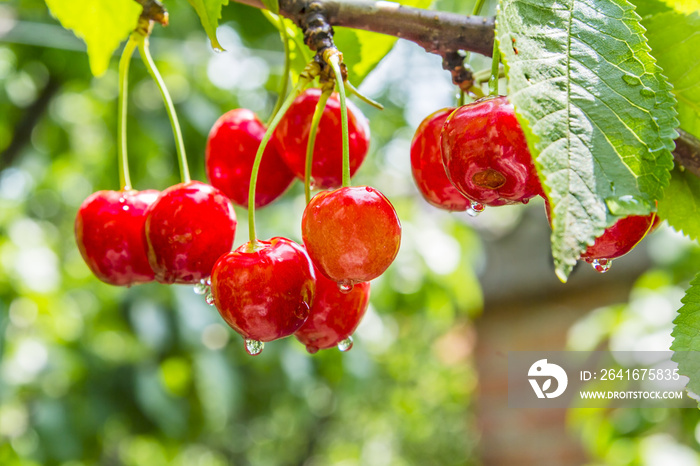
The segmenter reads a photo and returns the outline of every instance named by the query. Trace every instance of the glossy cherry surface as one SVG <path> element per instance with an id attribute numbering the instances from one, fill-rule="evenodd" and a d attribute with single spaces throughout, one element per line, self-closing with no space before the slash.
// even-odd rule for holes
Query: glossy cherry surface
<path id="1" fill-rule="evenodd" d="M 222 191 L 237 205 L 247 208 L 251 173 L 256 153 L 266 131 L 265 126 L 251 110 L 239 108 L 227 112 L 218 119 L 209 133 L 206 149 L 206 173 L 211 184 Z M 255 199 L 256 207 L 266 206 L 282 195 L 295 178 L 276 150 L 271 140 L 264 150 L 258 174 Z"/>
<path id="2" fill-rule="evenodd" d="M 289 336 L 299 329 L 308 317 L 314 297 L 316 282 L 313 266 L 303 247 L 286 238 L 276 237 L 268 241 L 257 241 L 254 249 L 247 243 L 220 258 L 214 267 L 211 279 L 215 305 L 226 322 L 237 332 L 248 339 L 266 342 Z"/>
<path id="3" fill-rule="evenodd" d="M 393 261 L 399 250 L 401 235 L 401 226 L 395 210 L 386 197 L 374 188 L 363 186 L 342 188 L 332 191 L 324 191 L 317 194 L 306 207 L 302 219 L 302 235 L 305 246 L 313 262 L 322 274 L 334 281 L 349 285 L 371 280 L 382 274 Z"/>
<path id="4" fill-rule="evenodd" d="M 174 185 L 163 191 L 155 202 L 148 208 L 144 231 L 148 248 L 148 260 L 155 274 L 156 280 L 163 283 L 195 284 L 209 277 L 213 266 L 220 256 L 231 251 L 237 222 L 234 210 L 227 197 L 219 190 L 207 184 L 197 181 Z"/>
<path id="5" fill-rule="evenodd" d="M 370 282 L 358 283 L 348 292 L 341 291 L 337 283 L 327 278 L 316 269 L 316 295 L 307 320 L 294 334 L 299 341 L 306 346 L 307 351 L 312 354 L 321 349 L 334 348 L 342 341 L 350 337 L 359 324 L 368 307 L 370 294 Z"/>
<path id="6" fill-rule="evenodd" d="M 484 98 L 458 108 L 446 120 L 441 134 L 442 156 L 447 175 L 454 186 L 465 196 L 471 200 L 490 206 L 497 206 L 525 202 L 542 193 L 540 182 L 521 127 L 515 116 L 513 107 L 504 96 Z"/>
<path id="7" fill-rule="evenodd" d="M 446 108 L 437 111 L 425 118 L 416 130 L 410 149 L 412 173 L 416 185 L 427 202 L 438 208 L 450 211 L 466 211 L 470 206 L 470 202 L 448 179 L 443 162 L 440 136 L 445 121 L 455 108 Z"/>
<path id="8" fill-rule="evenodd" d="M 125 286 L 148 282 L 154 280 L 154 273 L 148 262 L 143 234 L 146 210 L 156 199 L 159 193 L 155 190 L 135 191 L 105 191 L 96 192 L 89 196 L 79 208 L 75 222 L 75 233 L 77 245 L 86 263 L 95 276 L 104 282 L 112 285 Z"/>
<path id="9" fill-rule="evenodd" d="M 277 149 L 286 163 L 298 178 L 304 180 L 307 147 L 312 117 L 321 93 L 321 89 L 308 89 L 295 99 L 292 105 L 282 118 L 273 136 Z M 342 140 L 340 103 L 336 94 L 332 94 L 327 103 L 319 124 L 315 144 L 312 168 L 313 187 L 317 189 L 335 188 L 342 185 Z M 370 138 L 368 121 L 358 108 L 348 101 L 348 119 L 350 170 L 351 177 L 357 170 L 367 154 Z"/>

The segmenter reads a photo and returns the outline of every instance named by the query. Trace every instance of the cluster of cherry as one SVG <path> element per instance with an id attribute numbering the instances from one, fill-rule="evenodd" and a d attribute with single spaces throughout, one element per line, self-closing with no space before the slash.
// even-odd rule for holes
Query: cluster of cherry
<path id="1" fill-rule="evenodd" d="M 82 255 L 95 276 L 109 284 L 125 286 L 153 281 L 195 285 L 195 292 L 206 295 L 206 302 L 216 306 L 224 320 L 245 339 L 246 352 L 258 355 L 264 343 L 294 334 L 311 353 L 336 346 L 346 352 L 352 345 L 351 337 L 368 307 L 370 281 L 383 273 L 397 256 L 402 228 L 392 204 L 373 187 L 347 187 L 319 192 L 307 205 L 302 218 L 303 247 L 282 236 L 263 241 L 253 239 L 231 252 L 237 223 L 231 202 L 247 208 L 253 162 L 266 130 L 253 112 L 238 108 L 221 116 L 210 132 L 206 153 L 206 169 L 211 185 L 196 181 L 181 183 L 160 192 L 152 190 L 98 191 L 86 199 L 79 210 L 75 222 L 76 239 Z M 264 207 L 279 197 L 296 177 L 304 179 L 307 143 L 312 115 L 322 93 L 317 88 L 304 91 L 285 113 L 262 157 L 255 192 L 255 206 Z M 342 175 L 340 105 L 336 95 L 330 96 L 320 121 L 311 174 L 316 188 L 328 189 L 341 187 Z M 367 152 L 370 137 L 366 119 L 356 107 L 349 105 L 350 173 L 357 171 Z"/>
<path id="2" fill-rule="evenodd" d="M 539 179 L 521 127 L 514 114 L 514 109 L 505 96 L 489 96 L 458 108 L 442 109 L 426 117 L 416 131 L 411 147 L 412 172 L 418 188 L 429 204 L 448 211 L 465 211 L 473 217 L 489 206 L 523 203 L 538 195 L 545 199 L 547 218 L 551 221 L 551 209 Z M 654 213 L 644 216 L 630 216 L 622 218 L 606 230 L 580 257 L 600 272 L 608 271 L 613 259 L 628 253 L 640 240 L 658 224 L 658 218 Z"/>

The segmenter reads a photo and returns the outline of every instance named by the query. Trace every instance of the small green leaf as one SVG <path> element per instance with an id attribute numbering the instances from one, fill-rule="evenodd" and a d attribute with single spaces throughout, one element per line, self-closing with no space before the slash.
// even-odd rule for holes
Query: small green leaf
<path id="1" fill-rule="evenodd" d="M 644 19 L 643 24 L 647 30 L 647 35 L 653 54 L 664 71 L 665 75 L 673 85 L 673 91 L 678 101 L 678 117 L 682 128 L 700 138 L 700 53 L 700 13 L 685 15 L 681 13 L 671 11 L 665 13 L 657 14 Z"/>
<path id="2" fill-rule="evenodd" d="M 683 233 L 690 238 L 694 240 L 700 240 L 700 178 L 687 171 L 682 171 L 677 168 L 672 171 L 672 175 L 670 185 L 665 189 L 663 199 L 658 202 L 658 214 L 661 220 L 665 220 L 676 230 Z"/>
<path id="3" fill-rule="evenodd" d="M 515 106 L 552 206 L 552 251 L 558 276 L 565 281 L 581 252 L 610 225 L 621 217 L 650 212 L 669 180 L 677 124 L 674 99 L 668 84 L 652 56 L 633 6 L 624 0 L 502 0 L 497 15 L 497 39 L 509 80 L 509 97 Z"/>
<path id="4" fill-rule="evenodd" d="M 64 28 L 73 30 L 76 36 L 85 41 L 91 70 L 95 76 L 101 76 L 107 69 L 111 57 L 122 41 L 136 28 L 142 8 L 139 4 L 132 0 L 92 0 L 88 2 L 77 0 L 45 0 L 52 15 L 58 19 Z"/>
<path id="5" fill-rule="evenodd" d="M 278 0 L 262 0 L 262 2 L 266 9 L 270 10 L 271 12 L 275 14 L 279 14 L 279 4 Z"/>
<path id="6" fill-rule="evenodd" d="M 222 7 L 228 4 L 230 0 L 188 0 L 197 13 L 200 18 L 201 23 L 210 40 L 212 47 L 219 52 L 224 50 L 218 41 L 216 34 L 216 32 L 221 14 Z"/>
<path id="7" fill-rule="evenodd" d="M 690 283 L 690 288 L 686 291 L 686 295 L 680 300 L 683 305 L 679 310 L 674 322 L 675 326 L 672 334 L 674 340 L 670 348 L 675 352 L 671 360 L 678 362 L 679 373 L 690 378 L 687 388 L 691 393 L 700 394 L 700 294 L 700 272 Z"/>

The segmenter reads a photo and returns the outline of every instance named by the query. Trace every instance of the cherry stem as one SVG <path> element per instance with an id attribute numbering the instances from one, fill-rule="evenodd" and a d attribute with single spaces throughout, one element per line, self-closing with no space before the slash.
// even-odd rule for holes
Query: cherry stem
<path id="1" fill-rule="evenodd" d="M 172 100 L 165 84 L 150 54 L 148 37 L 143 37 L 139 42 L 139 50 L 144 63 L 149 73 L 157 85 L 161 93 L 171 124 L 175 139 L 182 182 L 185 183 L 191 181 L 181 129 L 179 123 Z"/>
<path id="2" fill-rule="evenodd" d="M 249 189 L 248 202 L 249 240 L 249 246 L 253 251 L 257 241 L 255 225 L 255 198 L 257 179 L 262 157 L 265 149 L 274 131 L 282 118 L 297 97 L 309 83 L 309 79 L 302 76 L 297 83 L 292 91 L 285 99 L 277 113 L 269 124 L 257 150 L 252 169 Z"/>
<path id="3" fill-rule="evenodd" d="M 138 45 L 138 37 L 135 32 L 131 34 L 123 50 L 119 65 L 119 85 L 118 108 L 118 136 L 117 141 L 119 157 L 119 172 L 121 189 L 125 191 L 132 189 L 128 163 L 127 136 L 127 115 L 128 93 L 128 80 L 129 66 L 134 52 Z"/>
<path id="4" fill-rule="evenodd" d="M 342 144 L 342 187 L 346 187 L 350 186 L 349 148 L 349 138 L 348 121 L 346 100 L 345 87 L 339 63 L 339 54 L 335 53 L 328 56 L 328 62 L 331 66 L 335 76 L 339 91 L 339 97 L 341 109 Z"/>
<path id="5" fill-rule="evenodd" d="M 267 123 L 269 125 L 272 120 L 278 113 L 286 95 L 287 95 L 289 78 L 291 63 L 289 42 L 289 38 L 284 18 L 282 15 L 278 15 L 279 26 L 278 26 L 283 44 L 285 57 L 284 62 L 284 69 L 281 78 L 280 89 L 275 106 Z"/>
<path id="6" fill-rule="evenodd" d="M 458 104 L 460 107 L 466 104 L 466 93 L 464 90 L 460 89 L 459 95 Z"/>
<path id="7" fill-rule="evenodd" d="M 322 92 L 316 105 L 312 118 L 307 146 L 304 183 L 305 191 L 306 204 L 310 203 L 311 178 L 313 155 L 318 126 L 326 105 L 328 99 L 332 93 L 333 89 L 331 86 L 330 88 Z"/>
<path id="8" fill-rule="evenodd" d="M 489 95 L 494 96 L 498 96 L 498 87 L 500 72 L 500 51 L 498 47 L 498 41 L 494 39 L 494 44 L 493 53 L 491 75 L 488 82 L 489 90 Z"/>
<path id="9" fill-rule="evenodd" d="M 384 106 L 381 104 L 360 93 L 358 89 L 348 81 L 345 81 L 345 86 L 350 92 L 361 100 L 370 105 L 380 110 L 384 110 Z"/>

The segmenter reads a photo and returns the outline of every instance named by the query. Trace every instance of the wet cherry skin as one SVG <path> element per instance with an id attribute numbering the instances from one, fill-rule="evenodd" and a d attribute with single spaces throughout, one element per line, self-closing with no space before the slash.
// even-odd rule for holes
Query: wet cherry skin
<path id="1" fill-rule="evenodd" d="M 237 332 L 245 338 L 264 342 L 268 342 L 291 335 L 308 319 L 310 307 L 313 303 L 316 286 L 316 279 L 313 267 L 307 254 L 303 247 L 286 238 L 275 237 L 267 241 L 256 241 L 254 249 L 249 242 L 221 257 L 215 265 L 211 277 L 214 302 L 224 320 Z"/>
<path id="2" fill-rule="evenodd" d="M 252 111 L 240 108 L 228 111 L 216 121 L 209 134 L 207 142 L 205 161 L 207 177 L 211 184 L 222 191 L 237 205 L 247 207 L 251 174 L 256 153 L 266 131 L 265 126 Z M 282 160 L 273 143 L 269 142 L 264 151 L 258 174 L 255 199 L 256 207 L 266 206 L 283 194 L 295 178 L 293 174 Z"/>
<path id="3" fill-rule="evenodd" d="M 158 198 L 148 209 L 144 229 L 148 250 L 148 259 L 158 282 L 164 283 L 195 284 L 209 277 L 213 266 L 220 256 L 231 251 L 237 222 L 234 210 L 229 200 L 222 192 L 210 185 L 197 181 L 191 181 L 172 186 L 163 191 Z"/>
<path id="4" fill-rule="evenodd" d="M 273 139 L 278 151 L 288 166 L 300 180 L 304 180 L 306 153 L 312 117 L 321 93 L 321 89 L 308 89 L 297 97 L 276 128 Z M 327 189 L 339 187 L 342 183 L 342 143 L 340 102 L 337 94 L 332 94 L 328 100 L 319 124 L 315 142 L 312 169 L 313 186 L 317 189 Z M 358 108 L 349 101 L 347 102 L 348 116 L 350 171 L 351 176 L 358 170 L 368 151 L 370 135 L 368 121 Z"/>
<path id="5" fill-rule="evenodd" d="M 535 196 L 543 193 L 539 179 L 521 127 L 515 116 L 514 109 L 505 96 L 483 98 L 458 108 L 445 121 L 441 135 L 442 155 L 447 175 L 454 186 L 465 196 L 471 200 L 490 206 L 496 206 L 526 202 Z"/>
<path id="6" fill-rule="evenodd" d="M 394 260 L 400 247 L 401 227 L 396 211 L 386 197 L 374 188 L 363 186 L 345 187 L 332 191 L 322 191 L 312 198 L 302 215 L 302 236 L 304 244 L 313 262 L 321 273 L 332 280 L 347 285 L 351 285 L 371 280 L 382 274 Z"/>
<path id="7" fill-rule="evenodd" d="M 443 163 L 440 136 L 445 120 L 456 109 L 452 108 L 446 108 L 434 112 L 423 120 L 417 129 L 410 147 L 412 173 L 416 185 L 427 202 L 438 208 L 450 211 L 464 211 L 470 207 L 470 201 L 454 187 L 448 178 Z"/>
<path id="8" fill-rule="evenodd" d="M 350 337 L 356 329 L 368 308 L 370 293 L 370 282 L 357 283 L 349 292 L 342 292 L 336 282 L 327 278 L 316 269 L 316 295 L 307 320 L 294 334 L 299 341 L 306 346 L 307 351 L 312 354 L 321 349 L 335 348 L 342 341 Z"/>
<path id="9" fill-rule="evenodd" d="M 143 234 L 146 210 L 156 199 L 159 193 L 155 190 L 138 191 L 134 190 L 118 191 L 105 191 L 94 192 L 83 203 L 78 211 L 75 222 L 75 233 L 77 245 L 86 263 L 95 276 L 106 283 L 119 286 L 128 286 L 153 281 L 154 273 L 149 264 Z"/>

